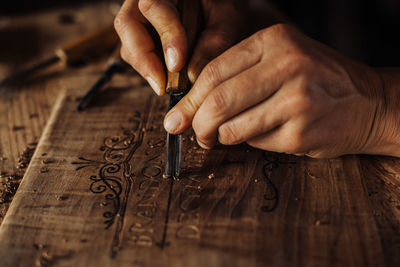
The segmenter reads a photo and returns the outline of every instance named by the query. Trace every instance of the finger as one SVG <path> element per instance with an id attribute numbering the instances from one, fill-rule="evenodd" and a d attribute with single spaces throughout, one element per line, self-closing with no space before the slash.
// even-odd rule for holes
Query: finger
<path id="1" fill-rule="evenodd" d="M 261 60 L 262 54 L 261 49 L 258 49 L 259 43 L 250 39 L 248 39 L 227 51 L 209 63 L 201 73 L 198 79 L 191 90 L 187 94 L 167 115 L 164 122 L 164 126 L 167 131 L 174 134 L 179 133 L 190 127 L 194 116 L 200 106 L 209 93 L 217 86 L 223 82 L 242 72 L 256 64 Z"/>
<path id="2" fill-rule="evenodd" d="M 260 149 L 282 153 L 293 154 L 307 154 L 314 153 L 311 151 L 317 151 L 321 146 L 319 142 L 315 142 L 315 138 L 318 138 L 317 132 L 309 131 L 305 129 L 303 123 L 298 120 L 288 120 L 287 122 L 278 127 L 273 129 L 266 133 L 256 137 L 250 139 L 246 141 L 249 145 Z"/>
<path id="3" fill-rule="evenodd" d="M 243 84 L 237 81 L 238 89 L 237 93 L 233 92 L 227 93 L 224 97 L 226 103 L 218 104 L 219 108 L 215 111 L 211 108 L 204 112 L 208 117 L 201 117 L 199 121 L 202 121 L 202 127 L 203 131 L 209 128 L 210 139 L 214 138 L 214 127 L 218 128 L 218 139 L 220 143 L 228 145 L 238 144 L 267 132 L 291 119 L 297 120 L 299 124 L 304 124 L 308 121 L 314 120 L 307 112 L 313 108 L 311 102 L 305 100 L 302 93 L 297 93 L 299 86 L 301 86 L 302 78 L 282 75 L 281 70 L 273 68 L 267 68 L 263 65 L 257 66 L 248 71 L 255 69 L 254 74 L 247 77 L 247 82 L 254 80 L 257 85 L 252 86 L 253 91 L 246 92 L 242 90 Z M 207 100 L 219 91 L 215 90 L 207 98 L 196 114 L 194 120 L 193 125 L 197 121 L 197 117 L 202 114 L 203 107 L 206 107 Z M 232 78 L 232 87 L 236 81 Z M 271 62 L 271 66 L 278 63 Z M 315 111 L 315 113 L 321 113 L 321 111 Z"/>
<path id="4" fill-rule="evenodd" d="M 285 101 L 284 93 L 278 91 L 265 101 L 247 110 L 227 121 L 218 127 L 218 141 L 222 144 L 229 145 L 233 145 L 241 143 L 266 133 L 286 123 L 291 118 L 291 114 L 287 110 L 287 104 Z"/>
<path id="5" fill-rule="evenodd" d="M 186 60 L 187 43 L 185 31 L 181 22 L 179 14 L 175 6 L 176 1 L 166 0 L 139 0 L 139 9 L 147 20 L 151 23 L 158 33 L 160 37 L 164 52 L 165 59 L 168 69 L 172 72 L 179 71 L 183 66 Z"/>
<path id="6" fill-rule="evenodd" d="M 297 153 L 302 153 L 299 151 L 295 151 L 289 150 L 292 148 L 288 144 L 288 138 L 287 134 L 288 130 L 287 131 L 288 125 L 283 125 L 274 129 L 273 129 L 268 132 L 256 137 L 250 139 L 246 141 L 249 145 L 259 149 L 281 153 L 290 153 L 288 152 Z"/>
<path id="7" fill-rule="evenodd" d="M 257 123 L 256 130 L 260 130 L 259 126 L 268 113 L 267 119 L 271 118 L 268 112 L 273 108 L 276 113 L 276 109 L 281 106 L 281 102 L 273 101 L 278 96 L 272 96 L 272 100 L 267 99 L 280 88 L 281 83 L 276 77 L 275 69 L 266 69 L 263 65 L 257 64 L 251 68 L 224 82 L 215 88 L 206 98 L 194 116 L 192 126 L 196 133 L 198 140 L 206 147 L 210 148 L 215 144 L 218 129 L 223 123 L 227 124 L 221 129 L 233 130 L 237 127 L 248 127 L 258 119 Z M 229 132 L 227 137 L 222 139 L 224 144 L 232 143 L 239 143 L 245 141 L 238 137 L 246 137 L 238 133 Z M 266 99 L 266 103 L 253 107 Z M 243 112 L 241 117 L 231 118 Z M 242 129 L 236 128 L 237 131 L 242 132 Z M 251 110 L 245 112 L 250 106 Z M 237 137 L 234 141 L 232 137 Z M 256 119 L 252 116 L 258 116 Z M 229 119 L 230 123 L 224 123 L 228 121 Z M 263 112 L 262 108 L 266 108 Z M 278 106 L 274 107 L 275 103 Z"/>
<path id="8" fill-rule="evenodd" d="M 165 92 L 166 77 L 165 76 L 163 64 L 155 52 L 155 46 L 153 41 L 143 24 L 143 17 L 137 14 L 137 1 L 133 0 L 126 0 L 114 22 L 116 30 L 122 42 L 121 57 L 127 62 L 145 78 L 153 89 L 158 95 L 163 95 Z"/>

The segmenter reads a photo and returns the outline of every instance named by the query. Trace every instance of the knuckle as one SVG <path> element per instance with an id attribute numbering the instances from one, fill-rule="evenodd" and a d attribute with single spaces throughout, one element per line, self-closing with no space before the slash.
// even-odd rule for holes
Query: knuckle
<path id="1" fill-rule="evenodd" d="M 284 138 L 286 144 L 285 151 L 289 153 L 290 154 L 302 153 L 305 151 L 309 151 L 310 145 L 309 139 L 307 136 L 307 132 L 308 134 L 306 127 L 303 125 L 300 126 L 298 125 L 289 128 L 285 135 L 285 140 Z"/>
<path id="2" fill-rule="evenodd" d="M 303 71 L 307 70 L 314 65 L 313 62 L 309 47 L 305 47 L 299 36 L 299 32 L 292 27 L 286 24 L 277 24 L 272 26 L 261 31 L 261 39 L 265 40 L 266 37 L 269 40 L 274 40 L 271 42 L 277 43 L 281 46 L 285 65 L 286 68 L 291 69 Z"/>
<path id="3" fill-rule="evenodd" d="M 197 114 L 196 114 L 192 122 L 192 127 L 196 135 L 196 137 L 197 141 L 207 147 L 211 147 L 215 143 L 216 135 L 215 131 L 211 128 L 204 124 L 204 122 L 201 117 Z"/>
<path id="4" fill-rule="evenodd" d="M 181 100 L 179 104 L 181 104 L 183 109 L 183 113 L 186 114 L 194 114 L 198 109 L 200 105 L 199 104 L 195 97 L 188 95 L 188 96 Z"/>
<path id="5" fill-rule="evenodd" d="M 220 64 L 218 60 L 219 59 L 215 59 L 212 61 L 203 69 L 202 74 L 202 75 L 211 86 L 215 81 L 221 80 L 220 79 L 221 76 L 219 68 Z"/>
<path id="6" fill-rule="evenodd" d="M 193 119 L 192 123 L 192 127 L 195 133 L 196 133 L 196 137 L 201 141 L 202 141 L 203 143 L 206 138 L 206 133 L 202 123 L 198 118 L 198 116 L 195 116 Z"/>
<path id="7" fill-rule="evenodd" d="M 250 57 L 257 57 L 260 62 L 265 51 L 265 38 L 264 36 L 266 32 L 266 30 L 259 30 L 261 31 L 254 33 L 251 37 L 244 40 L 237 45 L 237 47 L 241 50 L 244 55 L 244 58 L 247 54 Z"/>
<path id="8" fill-rule="evenodd" d="M 197 117 L 196 115 L 193 119 L 192 124 L 193 131 L 196 133 L 196 137 L 202 139 L 200 138 L 204 137 L 202 130 L 201 123 L 200 124 L 197 118 Z"/>
<path id="9" fill-rule="evenodd" d="M 140 69 L 140 65 L 137 64 L 136 55 L 131 53 L 130 51 L 123 46 L 120 52 L 121 58 L 126 62 L 131 65 L 134 69 L 138 70 Z"/>
<path id="10" fill-rule="evenodd" d="M 198 114 L 196 114 L 193 118 L 192 123 L 192 127 L 194 131 L 196 134 L 196 136 L 201 134 L 202 126 L 201 128 L 201 123 L 199 123 L 198 116 Z"/>
<path id="11" fill-rule="evenodd" d="M 281 42 L 282 40 L 286 40 L 290 39 L 293 34 L 294 30 L 292 27 L 286 24 L 281 23 L 279 24 L 275 24 L 267 28 L 261 30 L 254 35 L 259 38 L 263 41 L 273 39 L 278 42 Z"/>
<path id="12" fill-rule="evenodd" d="M 236 128 L 234 124 L 230 123 L 226 123 L 222 125 L 221 125 L 218 130 L 218 137 L 219 141 L 221 144 L 230 145 L 236 144 L 242 142 L 241 137 L 238 130 Z"/>
<path id="13" fill-rule="evenodd" d="M 258 39 L 262 40 L 267 37 L 268 37 L 268 35 L 272 32 L 271 27 L 274 27 L 272 26 L 268 28 L 262 29 L 258 31 L 253 35 L 253 39 Z"/>
<path id="14" fill-rule="evenodd" d="M 305 86 L 300 85 L 294 94 L 294 100 L 293 107 L 295 107 L 295 112 L 296 110 L 297 115 L 308 114 L 312 111 L 315 104 L 309 88 Z"/>
<path id="15" fill-rule="evenodd" d="M 118 34 L 122 34 L 124 31 L 126 26 L 132 18 L 128 13 L 124 11 L 120 11 L 117 15 L 114 20 L 114 27 Z"/>
<path id="16" fill-rule="evenodd" d="M 308 56 L 306 52 L 301 49 L 297 47 L 293 48 L 292 47 L 292 52 L 288 58 L 288 62 L 289 66 L 292 66 L 295 72 L 301 73 L 304 76 L 308 76 L 311 72 L 312 74 L 312 68 L 313 64 L 312 59 Z"/>
<path id="17" fill-rule="evenodd" d="M 128 54 L 124 48 L 124 47 L 123 45 L 120 51 L 120 55 L 121 57 L 124 61 L 129 63 L 129 58 Z"/>
<path id="18" fill-rule="evenodd" d="M 247 44 L 243 47 L 252 47 L 250 48 L 256 47 L 256 50 L 259 45 L 261 45 L 262 48 L 266 39 L 269 38 L 270 31 L 267 27 L 266 29 L 259 30 L 259 31 L 255 33 L 252 37 L 248 39 L 250 42 L 250 44 Z"/>
<path id="19" fill-rule="evenodd" d="M 208 108 L 208 109 L 213 115 L 214 116 L 218 116 L 224 113 L 227 108 L 228 104 L 227 103 L 227 97 L 224 90 L 214 90 L 209 96 L 206 100 L 206 104 Z"/>
<path id="20" fill-rule="evenodd" d="M 285 39 L 289 38 L 293 35 L 294 31 L 295 31 L 293 27 L 287 24 L 283 23 L 278 23 L 266 29 L 268 31 L 274 34 L 275 35 Z"/>

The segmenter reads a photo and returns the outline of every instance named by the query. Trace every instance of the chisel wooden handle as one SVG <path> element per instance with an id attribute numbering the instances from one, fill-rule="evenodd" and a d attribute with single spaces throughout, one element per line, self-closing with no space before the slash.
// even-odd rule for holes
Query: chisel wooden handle
<path id="1" fill-rule="evenodd" d="M 181 17 L 181 21 L 186 32 L 188 48 L 187 53 L 187 61 L 189 61 L 193 51 L 198 34 L 200 31 L 202 20 L 202 8 L 200 0 L 179 0 L 177 6 L 179 12 Z M 182 70 L 178 72 L 172 72 L 168 71 L 167 93 L 180 92 L 187 92 L 190 88 L 190 83 L 189 79 L 187 75 L 187 65 L 186 63 Z"/>
<path id="2" fill-rule="evenodd" d="M 56 55 L 63 61 L 67 64 L 73 64 L 80 61 L 84 60 L 86 58 L 91 58 L 101 56 L 112 49 L 118 42 L 119 40 L 118 36 L 113 26 L 110 25 L 106 27 L 82 36 L 77 39 L 70 42 L 65 45 L 56 51 Z"/>

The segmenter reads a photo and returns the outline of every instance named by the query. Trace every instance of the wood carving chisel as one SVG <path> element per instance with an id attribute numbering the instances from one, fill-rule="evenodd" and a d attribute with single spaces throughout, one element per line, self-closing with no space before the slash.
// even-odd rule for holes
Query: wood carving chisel
<path id="1" fill-rule="evenodd" d="M 99 94 L 105 85 L 105 84 L 109 82 L 115 74 L 122 71 L 124 64 L 120 56 L 120 51 L 121 45 L 117 45 L 111 57 L 110 57 L 107 69 L 104 71 L 100 77 L 95 83 L 79 101 L 77 107 L 77 111 L 82 111 L 86 109 L 90 104 L 94 97 Z"/>
<path id="2" fill-rule="evenodd" d="M 186 32 L 188 47 L 188 60 L 190 59 L 197 36 L 200 31 L 200 26 L 202 21 L 201 14 L 202 9 L 200 0 L 179 0 L 177 4 L 177 8 L 181 17 L 181 21 Z M 167 91 L 170 97 L 169 107 L 168 110 L 172 109 L 184 96 L 190 89 L 191 84 L 187 74 L 187 65 L 186 63 L 182 70 L 178 72 L 168 72 Z M 181 157 L 182 152 L 181 149 L 181 135 L 174 135 L 167 132 L 167 142 L 165 166 L 165 171 L 164 175 L 169 178 L 173 177 L 177 179 L 180 175 Z"/>
<path id="3" fill-rule="evenodd" d="M 0 86 L 5 86 L 17 81 L 22 78 L 29 76 L 42 69 L 50 66 L 61 61 L 64 64 L 72 65 L 89 58 L 93 58 L 98 57 L 109 51 L 118 44 L 119 39 L 112 25 L 108 25 L 108 26 L 82 36 L 66 44 L 62 47 L 56 50 L 53 56 L 11 75 L 0 82 Z"/>

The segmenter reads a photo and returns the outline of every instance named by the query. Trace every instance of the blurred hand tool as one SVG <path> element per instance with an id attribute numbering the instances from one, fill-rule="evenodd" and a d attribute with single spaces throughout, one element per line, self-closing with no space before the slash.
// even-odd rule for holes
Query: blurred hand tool
<path id="1" fill-rule="evenodd" d="M 96 82 L 79 101 L 77 107 L 77 111 L 82 111 L 86 109 L 90 104 L 93 98 L 103 89 L 104 85 L 110 81 L 114 75 L 114 74 L 122 71 L 124 64 L 120 56 L 120 51 L 121 45 L 118 45 L 109 60 L 109 63 L 107 68 Z"/>
<path id="2" fill-rule="evenodd" d="M 112 25 L 110 25 L 93 32 L 89 33 L 78 38 L 66 44 L 62 47 L 56 50 L 53 56 L 18 72 L 13 74 L 0 82 L 0 86 L 4 86 L 10 84 L 28 76 L 42 69 L 59 62 L 70 65 L 84 60 L 88 58 L 93 58 L 101 56 L 112 49 L 118 43 L 119 39 Z"/>
<path id="3" fill-rule="evenodd" d="M 185 29 L 188 43 L 188 60 L 190 60 L 200 27 L 202 21 L 201 12 L 202 9 L 200 0 L 179 0 L 177 6 L 179 12 L 181 17 L 181 21 Z M 180 72 L 168 72 L 167 92 L 170 96 L 170 101 L 168 110 L 172 109 L 183 97 L 191 88 L 191 84 L 187 75 L 187 63 L 185 66 Z M 181 156 L 181 135 L 173 135 L 167 132 L 167 142 L 165 166 L 165 171 L 164 176 L 178 178 L 180 174 Z"/>

